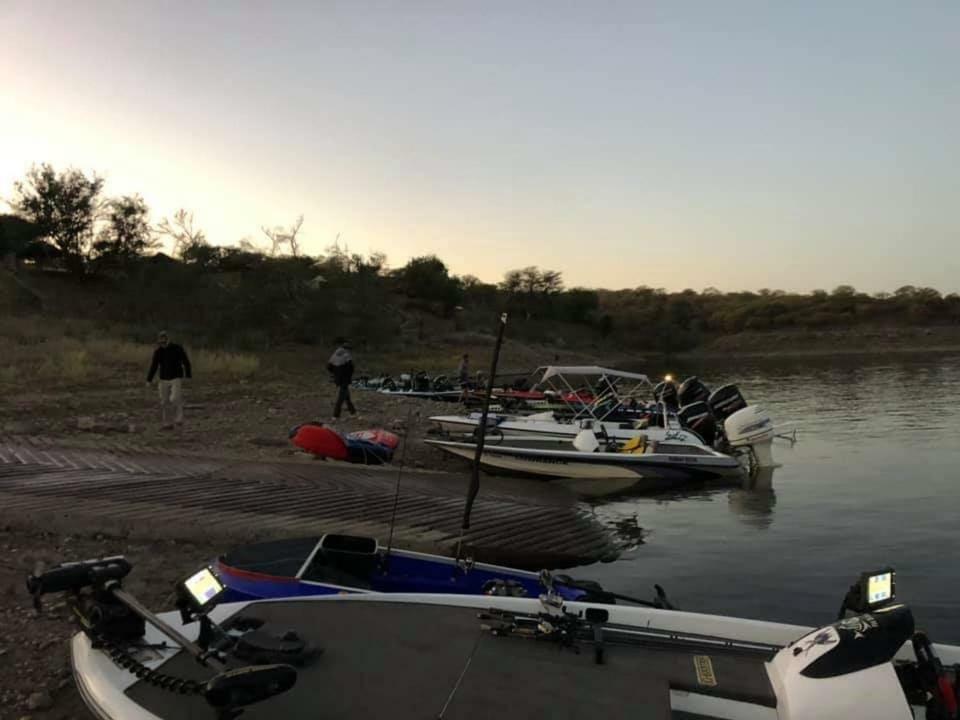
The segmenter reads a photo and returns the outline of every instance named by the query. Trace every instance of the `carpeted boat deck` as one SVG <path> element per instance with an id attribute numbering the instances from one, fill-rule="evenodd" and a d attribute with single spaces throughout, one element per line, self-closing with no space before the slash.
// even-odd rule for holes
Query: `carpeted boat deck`
<path id="1" fill-rule="evenodd" d="M 776 702 L 764 665 L 768 653 L 724 650 L 715 646 L 666 648 L 663 643 L 605 644 L 605 664 L 595 664 L 592 642 L 581 642 L 579 654 L 550 642 L 513 636 L 497 637 L 482 628 L 475 609 L 371 602 L 288 602 L 257 604 L 237 615 L 261 618 L 277 632 L 293 628 L 325 651 L 299 672 L 297 685 L 289 692 L 248 708 L 242 716 L 247 720 L 290 718 L 335 719 L 378 717 L 458 720 L 503 717 L 544 718 L 578 718 L 589 717 L 664 720 L 691 717 L 670 711 L 670 689 L 683 690 L 774 707 Z M 165 719 L 212 720 L 216 714 L 201 698 L 178 695 L 139 681 L 128 690 L 128 695 L 155 715 Z M 167 662 L 161 671 L 183 677 L 204 678 L 211 674 L 183 654 Z"/>

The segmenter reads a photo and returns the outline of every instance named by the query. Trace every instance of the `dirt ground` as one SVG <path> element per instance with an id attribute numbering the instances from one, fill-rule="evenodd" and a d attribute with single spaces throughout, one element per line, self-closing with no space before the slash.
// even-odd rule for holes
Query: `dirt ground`
<path id="1" fill-rule="evenodd" d="M 155 388 L 141 385 L 38 393 L 25 392 L 10 397 L 0 408 L 0 432 L 16 435 L 42 435 L 82 445 L 107 440 L 120 445 L 156 447 L 181 452 L 256 460 L 290 459 L 298 455 L 288 439 L 290 428 L 307 421 L 331 422 L 334 388 L 326 383 L 319 386 L 300 385 L 284 380 L 221 383 L 197 379 L 185 382 L 185 421 L 182 429 L 166 430 L 161 428 Z M 374 392 L 353 390 L 353 400 L 359 414 L 352 416 L 345 411 L 335 427 L 343 432 L 372 428 L 385 428 L 408 440 L 405 457 L 401 446 L 394 463 L 402 457 L 409 467 L 445 469 L 452 466 L 440 453 L 419 442 L 431 428 L 429 416 L 463 412 L 458 404 L 393 398 Z"/>

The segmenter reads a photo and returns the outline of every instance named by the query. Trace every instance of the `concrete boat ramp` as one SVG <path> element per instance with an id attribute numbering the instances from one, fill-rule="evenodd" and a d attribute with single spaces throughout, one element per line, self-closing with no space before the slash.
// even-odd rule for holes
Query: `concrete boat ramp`
<path id="1" fill-rule="evenodd" d="M 330 532 L 371 535 L 387 543 L 399 472 L 396 467 L 368 467 L 310 460 L 265 462 L 184 454 L 127 442 L 93 441 L 82 444 L 49 438 L 0 435 L 0 524 L 70 533 L 100 533 L 153 539 L 168 538 L 222 542 L 225 548 L 250 540 L 292 537 Z M 471 514 L 471 528 L 464 536 L 465 553 L 478 560 L 532 569 L 568 567 L 615 559 L 619 548 L 606 529 L 585 511 L 571 492 L 544 484 L 481 476 L 481 490 Z M 393 543 L 397 547 L 453 555 L 458 541 L 469 477 L 467 473 L 442 473 L 405 468 L 401 476 Z"/>

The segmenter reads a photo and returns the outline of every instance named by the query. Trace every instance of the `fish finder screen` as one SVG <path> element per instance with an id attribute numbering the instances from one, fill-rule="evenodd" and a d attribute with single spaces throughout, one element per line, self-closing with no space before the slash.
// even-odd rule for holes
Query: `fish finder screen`
<path id="1" fill-rule="evenodd" d="M 892 572 L 883 573 L 869 576 L 867 583 L 867 597 L 868 601 L 871 605 L 891 599 L 892 595 Z"/>
<path id="2" fill-rule="evenodd" d="M 189 578 L 183 583 L 185 587 L 198 606 L 204 606 L 217 597 L 225 588 L 209 568 L 205 568 Z"/>

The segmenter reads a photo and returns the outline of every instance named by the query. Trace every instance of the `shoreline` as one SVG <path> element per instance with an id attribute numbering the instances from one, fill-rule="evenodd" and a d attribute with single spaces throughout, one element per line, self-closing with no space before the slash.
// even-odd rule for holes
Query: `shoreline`
<path id="1" fill-rule="evenodd" d="M 905 356 L 935 354 L 939 355 L 960 354 L 960 344 L 943 346 L 897 347 L 881 346 L 866 348 L 823 348 L 782 350 L 778 349 L 743 351 L 727 351 L 704 349 L 661 355 L 668 358 L 697 360 L 728 359 L 775 359 L 847 357 L 868 357 L 880 355 L 890 355 Z"/>

